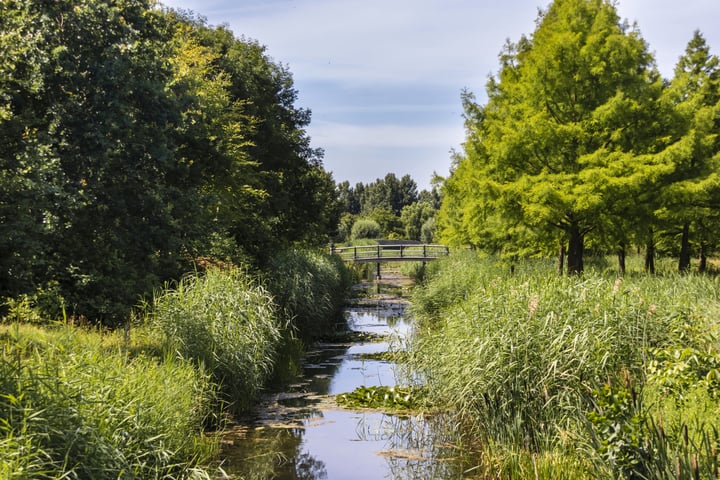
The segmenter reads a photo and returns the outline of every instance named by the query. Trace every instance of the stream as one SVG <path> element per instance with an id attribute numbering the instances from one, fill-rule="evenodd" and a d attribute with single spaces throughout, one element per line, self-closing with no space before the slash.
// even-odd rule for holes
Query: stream
<path id="1" fill-rule="evenodd" d="M 381 284 L 365 284 L 366 292 L 345 311 L 349 331 L 371 334 L 374 340 L 316 344 L 304 354 L 302 376 L 283 391 L 267 395 L 252 419 L 231 429 L 224 438 L 223 468 L 229 479 L 276 480 L 428 479 L 462 478 L 467 466 L 453 449 L 452 434 L 441 415 L 430 416 L 384 413 L 379 411 L 343 409 L 335 401 L 335 395 L 350 392 L 361 386 L 393 386 L 401 382 L 396 365 L 375 355 L 393 349 L 403 348 L 405 339 L 412 334 L 412 323 L 405 317 L 406 300 L 400 295 L 408 280 L 396 275 L 385 275 Z"/>

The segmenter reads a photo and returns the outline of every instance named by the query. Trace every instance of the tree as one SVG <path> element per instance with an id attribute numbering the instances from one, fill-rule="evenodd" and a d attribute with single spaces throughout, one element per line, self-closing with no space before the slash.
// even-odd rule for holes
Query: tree
<path id="1" fill-rule="evenodd" d="M 677 63 L 672 81 L 663 98 L 675 112 L 673 155 L 669 159 L 674 171 L 668 177 L 668 185 L 661 193 L 658 215 L 664 222 L 670 232 L 680 236 L 679 261 L 678 270 L 685 271 L 690 268 L 691 246 L 691 237 L 695 238 L 701 258 L 700 269 L 705 270 L 707 256 L 714 243 L 714 234 L 719 226 L 717 213 L 720 200 L 720 139 L 717 132 L 720 128 L 720 71 L 718 58 L 711 54 L 704 37 L 697 30 L 688 44 L 684 54 Z"/>
<path id="2" fill-rule="evenodd" d="M 540 15 L 532 38 L 523 37 L 517 44 L 507 44 L 502 52 L 500 74 L 488 82 L 488 105 L 478 106 L 467 93 L 464 98 L 468 136 L 464 153 L 443 191 L 445 197 L 441 224 L 444 238 L 455 239 L 469 238 L 470 243 L 499 248 L 509 255 L 551 252 L 561 245 L 560 252 L 566 251 L 568 273 L 582 272 L 586 236 L 601 226 L 602 214 L 609 206 L 620 216 L 621 205 L 631 203 L 633 191 L 649 185 L 663 167 L 651 153 L 659 147 L 647 130 L 653 128 L 652 109 L 646 108 L 661 92 L 661 82 L 645 43 L 637 31 L 620 22 L 613 3 L 602 0 L 556 0 Z M 446 211 L 445 202 L 456 207 L 463 204 L 461 214 Z M 609 204 L 609 191 L 614 194 Z"/>

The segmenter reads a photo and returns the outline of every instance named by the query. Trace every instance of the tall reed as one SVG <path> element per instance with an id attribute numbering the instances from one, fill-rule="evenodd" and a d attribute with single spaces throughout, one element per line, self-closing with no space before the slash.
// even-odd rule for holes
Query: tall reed
<path id="1" fill-rule="evenodd" d="M 214 268 L 202 274 L 188 276 L 181 280 L 175 288 L 170 288 L 155 297 L 152 312 L 151 322 L 164 336 L 166 348 L 181 358 L 190 359 L 210 373 L 236 412 L 248 409 L 272 373 L 276 352 L 281 336 L 281 322 L 272 296 L 260 283 L 244 270 L 237 268 L 222 269 Z"/>
<path id="2" fill-rule="evenodd" d="M 51 330 L 34 327 L 8 326 L 1 331 L 2 356 L 0 366 L 0 478 L 82 478 L 105 479 L 132 478 L 209 478 L 209 473 L 199 467 L 213 456 L 215 447 L 203 437 L 202 431 L 213 391 L 208 378 L 189 364 L 172 359 L 158 359 L 143 355 L 132 357 L 100 340 L 101 335 L 67 327 Z"/>
<path id="3" fill-rule="evenodd" d="M 520 452 L 571 451 L 585 428 L 588 413 L 597 405 L 593 392 L 602 384 L 624 378 L 643 382 L 650 348 L 664 348 L 678 341 L 672 333 L 677 325 L 696 321 L 699 317 L 716 314 L 720 290 L 716 281 L 706 278 L 672 276 L 666 277 L 629 276 L 620 279 L 587 272 L 583 276 L 561 277 L 541 263 L 516 269 L 514 275 L 501 263 L 467 254 L 439 262 L 429 269 L 427 282 L 413 294 L 411 310 L 419 323 L 419 331 L 411 343 L 409 366 L 421 374 L 435 403 L 451 408 L 468 428 L 469 435 L 488 448 Z"/>
<path id="4" fill-rule="evenodd" d="M 340 318 L 343 306 L 352 282 L 352 276 L 339 257 L 306 249 L 292 248 L 282 252 L 275 257 L 269 270 L 268 285 L 283 313 L 302 338 L 310 338 L 324 335 L 333 329 Z"/>

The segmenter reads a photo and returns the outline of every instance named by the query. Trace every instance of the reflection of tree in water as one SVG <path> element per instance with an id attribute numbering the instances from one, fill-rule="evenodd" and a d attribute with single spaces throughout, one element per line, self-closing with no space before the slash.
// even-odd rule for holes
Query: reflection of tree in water
<path id="1" fill-rule="evenodd" d="M 266 428 L 248 432 L 245 438 L 240 439 L 228 452 L 233 455 L 225 455 L 226 461 L 225 469 L 227 474 L 234 478 L 246 480 L 320 480 L 327 479 L 326 465 L 321 461 L 317 460 L 308 453 L 300 453 L 301 446 L 304 429 L 288 429 Z"/>
<path id="2" fill-rule="evenodd" d="M 317 460 L 307 453 L 302 453 L 296 460 L 295 465 L 296 477 L 293 479 L 302 480 L 318 480 L 327 479 L 327 471 L 324 462 Z"/>

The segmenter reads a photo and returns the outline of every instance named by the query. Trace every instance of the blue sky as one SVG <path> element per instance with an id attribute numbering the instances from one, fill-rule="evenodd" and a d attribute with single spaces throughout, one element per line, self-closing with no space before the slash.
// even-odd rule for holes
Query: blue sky
<path id="1" fill-rule="evenodd" d="M 286 65 L 292 73 L 299 96 L 297 106 L 312 109 L 312 122 L 308 130 L 313 146 L 325 149 L 324 164 L 336 180 L 368 183 L 393 171 L 398 177 L 409 173 L 421 188 L 429 188 L 432 174 L 447 175 L 451 164 L 451 149 L 460 150 L 464 135 L 460 95 L 464 87 L 475 93 L 479 101 L 484 102 L 487 77 L 498 70 L 498 55 L 507 39 L 515 42 L 523 34 L 533 34 L 538 10 L 550 4 L 548 0 L 160 0 L 168 7 L 191 10 L 207 19 L 211 25 L 227 24 L 236 35 L 251 38 L 266 46 L 268 55 L 276 62 Z M 617 7 L 621 17 L 637 24 L 656 59 L 663 76 L 670 78 L 675 64 L 697 28 L 703 33 L 714 54 L 720 54 L 720 0 L 618 0 Z"/>

